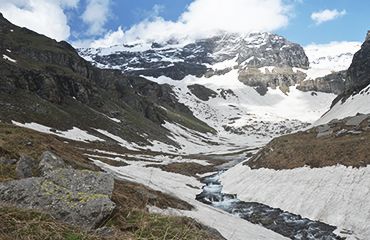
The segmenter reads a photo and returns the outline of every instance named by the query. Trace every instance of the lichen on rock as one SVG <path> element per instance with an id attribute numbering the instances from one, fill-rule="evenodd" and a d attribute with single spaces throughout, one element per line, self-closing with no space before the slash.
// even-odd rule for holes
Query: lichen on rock
<path id="1" fill-rule="evenodd" d="M 50 152 L 45 152 L 42 156 L 39 168 L 43 177 L 34 177 L 18 180 L 6 182 L 0 184 L 0 205 L 11 205 L 21 208 L 35 209 L 47 212 L 52 215 L 55 219 L 71 224 L 80 226 L 87 229 L 92 229 L 98 227 L 111 214 L 115 207 L 115 203 L 110 200 L 113 190 L 114 184 L 114 180 L 112 176 L 105 173 L 82 170 L 76 170 L 68 167 L 62 159 Z"/>

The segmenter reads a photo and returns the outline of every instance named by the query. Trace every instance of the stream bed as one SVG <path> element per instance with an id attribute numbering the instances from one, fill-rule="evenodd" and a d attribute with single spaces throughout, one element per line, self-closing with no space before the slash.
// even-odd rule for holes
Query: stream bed
<path id="1" fill-rule="evenodd" d="M 260 225 L 277 233 L 294 240 L 335 240 L 344 239 L 334 234 L 336 227 L 325 223 L 304 218 L 299 215 L 287 212 L 277 208 L 273 208 L 263 204 L 255 202 L 245 202 L 238 199 L 236 194 L 226 194 L 222 192 L 222 186 L 220 180 L 221 171 L 218 173 L 204 178 L 200 181 L 204 184 L 202 192 L 196 196 L 196 200 L 223 210 L 255 224 Z"/>

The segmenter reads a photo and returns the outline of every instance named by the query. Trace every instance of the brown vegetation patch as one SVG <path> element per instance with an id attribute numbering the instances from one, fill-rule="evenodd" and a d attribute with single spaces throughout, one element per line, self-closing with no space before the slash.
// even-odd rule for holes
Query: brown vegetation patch
<path id="1" fill-rule="evenodd" d="M 85 232 L 84 232 L 76 228 L 57 222 L 47 214 L 31 210 L 27 210 L 5 207 L 0 207 L 0 239 L 5 240 L 11 240 L 15 239 L 20 240 L 38 240 L 42 239 L 65 240 L 77 240 L 84 239 L 95 240 L 102 239 Z"/>
<path id="2" fill-rule="evenodd" d="M 313 128 L 312 130 L 279 137 L 273 140 L 249 161 L 244 164 L 254 169 L 263 168 L 268 168 L 277 170 L 282 169 L 290 169 L 308 166 L 314 168 L 318 168 L 328 166 L 333 166 L 339 164 L 346 166 L 361 167 L 370 164 L 370 155 L 369 151 L 370 141 L 370 131 L 365 131 L 360 134 L 356 135 L 349 134 L 344 136 L 338 137 L 332 136 L 325 138 L 317 138 L 317 133 Z"/>
<path id="3" fill-rule="evenodd" d="M 128 164 L 126 162 L 117 160 L 114 160 L 102 157 L 95 157 L 92 159 L 98 160 L 102 162 L 111 166 L 117 167 L 121 167 L 128 166 Z"/>
<path id="4" fill-rule="evenodd" d="M 134 234 L 135 239 L 179 239 L 177 240 L 187 239 L 192 240 L 205 239 L 209 240 L 214 239 L 223 239 L 217 232 L 197 222 L 190 218 L 173 216 L 164 216 L 157 214 L 152 214 L 147 211 L 147 205 L 155 206 L 163 209 L 170 208 L 185 210 L 190 210 L 194 207 L 185 202 L 172 196 L 151 189 L 143 185 L 126 181 L 120 181 L 116 180 L 115 183 L 112 199 L 117 205 L 116 210 L 108 221 L 106 225 L 113 228 L 119 232 L 130 232 Z"/>
<path id="5" fill-rule="evenodd" d="M 198 173 L 199 174 L 202 174 L 210 172 L 216 171 L 215 166 L 216 165 L 203 165 L 198 163 L 192 162 L 186 162 L 182 163 L 176 162 L 178 163 L 171 163 L 167 165 L 157 164 L 153 164 L 145 166 L 148 167 L 153 167 L 162 169 L 164 171 L 175 173 L 177 173 L 188 176 L 192 176 L 196 177 Z"/>
<path id="6" fill-rule="evenodd" d="M 177 198 L 149 188 L 141 184 L 120 180 L 116 180 L 115 182 L 112 200 L 120 206 L 124 208 L 146 209 L 147 205 L 155 206 L 162 209 L 171 208 L 183 210 L 192 210 L 193 206 Z"/>

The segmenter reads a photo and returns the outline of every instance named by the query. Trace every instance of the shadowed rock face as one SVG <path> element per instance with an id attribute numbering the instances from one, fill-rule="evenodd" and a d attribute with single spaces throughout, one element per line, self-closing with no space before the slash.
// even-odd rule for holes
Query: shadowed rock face
<path id="1" fill-rule="evenodd" d="M 352 94 L 353 93 L 357 93 L 370 84 L 370 36 L 368 31 L 366 39 L 361 48 L 354 56 L 352 63 L 348 71 L 348 79 L 346 82 L 344 95 Z"/>
<path id="2" fill-rule="evenodd" d="M 192 85 L 189 85 L 188 88 L 195 96 L 201 100 L 206 101 L 207 101 L 212 98 L 216 97 L 218 94 L 212 90 L 207 88 L 202 85 L 196 84 Z"/>
<path id="3" fill-rule="evenodd" d="M 50 152 L 46 152 L 41 156 L 40 169 L 44 177 L 25 178 L 20 180 L 5 182 L 0 184 L 0 204 L 10 205 L 21 208 L 25 208 L 36 209 L 50 213 L 56 219 L 67 223 L 77 225 L 89 229 L 97 228 L 112 212 L 116 205 L 110 199 L 113 191 L 114 181 L 113 177 L 105 173 L 79 170 L 75 170 L 67 166 L 61 158 Z"/>
<path id="4" fill-rule="evenodd" d="M 346 80 L 343 89 L 342 93 L 332 102 L 332 108 L 337 102 L 341 101 L 343 102 L 347 100 L 351 95 L 356 94 L 370 85 L 370 31 L 368 31 L 365 41 L 362 45 L 360 50 L 355 54 L 353 58 L 352 63 L 347 71 L 346 76 Z"/>
<path id="5" fill-rule="evenodd" d="M 34 160 L 32 158 L 22 155 L 24 156 L 21 156 L 16 165 L 16 172 L 17 178 L 21 179 L 24 178 L 32 177 L 33 173 L 34 164 Z"/>

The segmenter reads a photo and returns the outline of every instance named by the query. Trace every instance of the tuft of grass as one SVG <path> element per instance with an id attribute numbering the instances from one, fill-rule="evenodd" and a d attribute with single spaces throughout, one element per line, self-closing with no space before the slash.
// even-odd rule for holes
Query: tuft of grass
<path id="1" fill-rule="evenodd" d="M 117 229 L 122 232 L 130 231 L 133 235 L 134 239 L 144 240 L 170 239 L 175 240 L 194 240 L 219 239 L 210 235 L 210 234 L 203 226 L 191 219 L 186 217 L 168 216 L 150 213 L 144 210 L 138 209 L 127 211 L 119 211 L 106 225 Z"/>
<path id="2" fill-rule="evenodd" d="M 31 210 L 25 210 L 7 207 L 0 207 L 0 239 L 7 240 L 15 239 L 20 240 L 38 240 L 42 239 L 49 240 L 96 240 L 100 238 L 76 228 L 59 223 L 46 214 Z"/>
<path id="3" fill-rule="evenodd" d="M 11 165 L 1 164 L 0 162 L 0 182 L 4 181 L 11 180 L 15 179 L 16 174 L 15 171 L 16 166 L 15 165 Z"/>
<path id="4" fill-rule="evenodd" d="M 11 240 L 15 239 L 20 240 L 96 240 L 100 239 L 111 240 L 155 240 L 160 239 L 167 240 L 203 240 L 220 239 L 213 236 L 199 224 L 193 220 L 185 217 L 165 216 L 150 213 L 144 210 L 139 209 L 133 210 L 120 211 L 105 225 L 113 229 L 112 233 L 105 236 L 99 235 L 93 232 L 90 232 L 55 221 L 53 218 L 46 214 L 32 210 L 26 210 L 8 207 L 0 207 L 0 240 Z"/>

